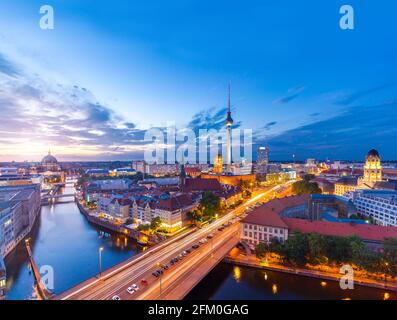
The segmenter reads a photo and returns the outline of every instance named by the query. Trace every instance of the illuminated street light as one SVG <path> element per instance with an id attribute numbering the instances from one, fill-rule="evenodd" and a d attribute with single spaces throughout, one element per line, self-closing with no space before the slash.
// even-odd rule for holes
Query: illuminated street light
<path id="1" fill-rule="evenodd" d="M 99 249 L 99 265 L 100 271 L 99 276 L 101 279 L 102 273 L 102 253 L 104 250 L 103 246 L 102 248 L 101 246 Z"/>

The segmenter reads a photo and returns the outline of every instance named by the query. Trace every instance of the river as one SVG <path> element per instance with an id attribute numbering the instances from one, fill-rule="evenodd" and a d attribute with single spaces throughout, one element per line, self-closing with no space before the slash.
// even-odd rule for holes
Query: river
<path id="1" fill-rule="evenodd" d="M 102 261 L 104 270 L 136 254 L 140 250 L 136 243 L 122 236 L 108 235 L 89 223 L 79 211 L 75 203 L 65 203 L 43 207 L 31 235 L 31 246 L 36 263 L 39 267 L 44 265 L 51 266 L 54 272 L 54 293 L 60 293 L 99 273 L 99 256 L 98 251 L 100 247 L 104 248 Z M 354 290 L 341 290 L 336 282 L 329 281 L 322 283 L 322 280 L 276 272 L 233 266 L 222 262 L 188 295 L 187 299 L 307 299 L 383 299 L 386 291 L 371 288 L 356 286 Z M 35 287 L 33 274 L 30 272 L 27 254 L 23 242 L 6 258 L 7 276 L 7 299 L 37 299 L 37 292 Z M 73 192 L 74 188 L 65 188 L 60 191 L 69 194 Z M 396 293 L 389 293 L 388 299 L 396 299 Z"/>
<path id="2" fill-rule="evenodd" d="M 343 290 L 339 287 L 339 283 L 334 281 L 327 281 L 284 273 L 237 266 L 226 263 L 221 263 L 196 286 L 185 299 L 190 300 L 241 300 L 245 299 L 252 300 L 307 300 L 346 299 L 356 300 L 360 299 L 381 300 L 385 298 L 390 299 L 397 299 L 397 293 L 373 288 L 359 286 L 355 286 L 353 290 Z"/>
<path id="3" fill-rule="evenodd" d="M 104 248 L 102 256 L 103 269 L 108 268 L 136 254 L 140 249 L 133 241 L 122 236 L 110 235 L 101 231 L 89 223 L 81 213 L 75 203 L 71 202 L 52 206 L 43 206 L 31 234 L 31 246 L 36 264 L 40 267 L 44 265 L 51 266 L 54 272 L 54 292 L 59 293 L 99 273 L 99 255 L 98 251 L 100 247 Z M 16 249 L 5 260 L 7 271 L 7 299 L 38 299 L 33 276 L 29 269 L 29 262 L 24 243 L 20 243 Z M 68 194 L 73 193 L 74 189 L 66 187 L 60 191 Z M 69 200 L 65 197 L 63 201 Z"/>

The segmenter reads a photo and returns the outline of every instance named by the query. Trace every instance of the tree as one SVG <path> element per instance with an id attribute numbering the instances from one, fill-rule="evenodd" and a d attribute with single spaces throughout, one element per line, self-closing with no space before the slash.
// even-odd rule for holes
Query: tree
<path id="1" fill-rule="evenodd" d="M 386 238 L 383 244 L 383 248 L 384 264 L 386 268 L 385 272 L 392 276 L 397 276 L 397 239 L 395 238 Z"/>
<path id="2" fill-rule="evenodd" d="M 201 200 L 200 201 L 199 208 L 202 212 L 204 216 L 213 217 L 215 214 L 220 208 L 220 198 L 212 193 L 213 192 L 204 192 Z"/>
<path id="3" fill-rule="evenodd" d="M 294 182 L 292 186 L 292 191 L 296 194 L 300 195 L 305 194 L 321 194 L 322 192 L 322 190 L 321 190 L 316 182 L 312 182 L 304 180 L 299 180 L 301 181 Z"/>
<path id="4" fill-rule="evenodd" d="M 315 264 L 322 264 L 327 262 L 328 261 L 327 254 L 327 241 L 325 236 L 316 233 L 312 233 L 307 235 L 307 237 L 309 248 L 308 259 L 310 263 Z"/>
<path id="5" fill-rule="evenodd" d="M 255 253 L 257 258 L 260 259 L 266 258 L 267 254 L 270 253 L 270 248 L 268 244 L 261 242 L 255 247 Z"/>
<path id="6" fill-rule="evenodd" d="M 160 226 L 162 222 L 161 223 L 161 219 L 160 217 L 156 217 L 154 218 L 153 218 L 150 224 L 150 229 L 155 230 L 157 230 Z"/>
<path id="7" fill-rule="evenodd" d="M 309 247 L 308 240 L 306 235 L 300 232 L 296 232 L 286 241 L 285 246 L 284 256 L 287 261 L 294 265 L 300 266 L 304 266 L 307 262 L 307 256 L 309 251 Z"/>

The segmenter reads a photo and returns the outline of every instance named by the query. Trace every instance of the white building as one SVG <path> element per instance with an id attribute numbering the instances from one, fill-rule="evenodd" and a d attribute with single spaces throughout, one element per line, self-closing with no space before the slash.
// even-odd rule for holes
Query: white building
<path id="1" fill-rule="evenodd" d="M 352 192 L 352 198 L 355 205 L 358 213 L 364 215 L 364 216 L 373 218 L 375 222 L 379 225 L 384 226 L 393 226 L 397 227 L 397 191 L 377 190 L 362 190 L 360 189 Z"/>

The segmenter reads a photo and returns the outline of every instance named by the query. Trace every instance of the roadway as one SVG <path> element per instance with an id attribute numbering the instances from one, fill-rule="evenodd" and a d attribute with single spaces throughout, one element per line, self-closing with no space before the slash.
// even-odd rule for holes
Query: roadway
<path id="1" fill-rule="evenodd" d="M 275 192 L 281 186 L 276 186 L 255 196 L 242 205 L 220 218 L 204 228 L 188 234 L 179 236 L 167 242 L 151 248 L 141 255 L 129 261 L 112 268 L 110 272 L 104 273 L 102 277 L 93 278 L 83 284 L 69 290 L 57 298 L 63 300 L 106 300 L 111 299 L 116 295 L 123 299 L 153 299 L 157 298 L 154 288 L 158 288 L 158 294 L 159 296 L 160 278 L 152 277 L 152 272 L 159 269 L 158 264 L 167 264 L 171 266 L 161 277 L 165 287 L 185 271 L 189 269 L 188 265 L 192 266 L 201 259 L 206 256 L 231 237 L 237 235 L 239 222 L 235 219 L 235 223 L 222 231 L 217 231 L 220 227 L 245 211 L 246 207 L 252 205 Z M 169 264 L 170 260 L 179 255 L 185 250 L 192 247 L 193 244 L 197 244 L 200 240 L 207 237 L 211 232 L 214 236 L 213 239 L 202 245 L 173 266 Z M 125 290 L 134 283 L 140 287 L 139 291 L 131 295 Z M 144 278 L 147 282 L 147 286 L 140 283 Z"/>

